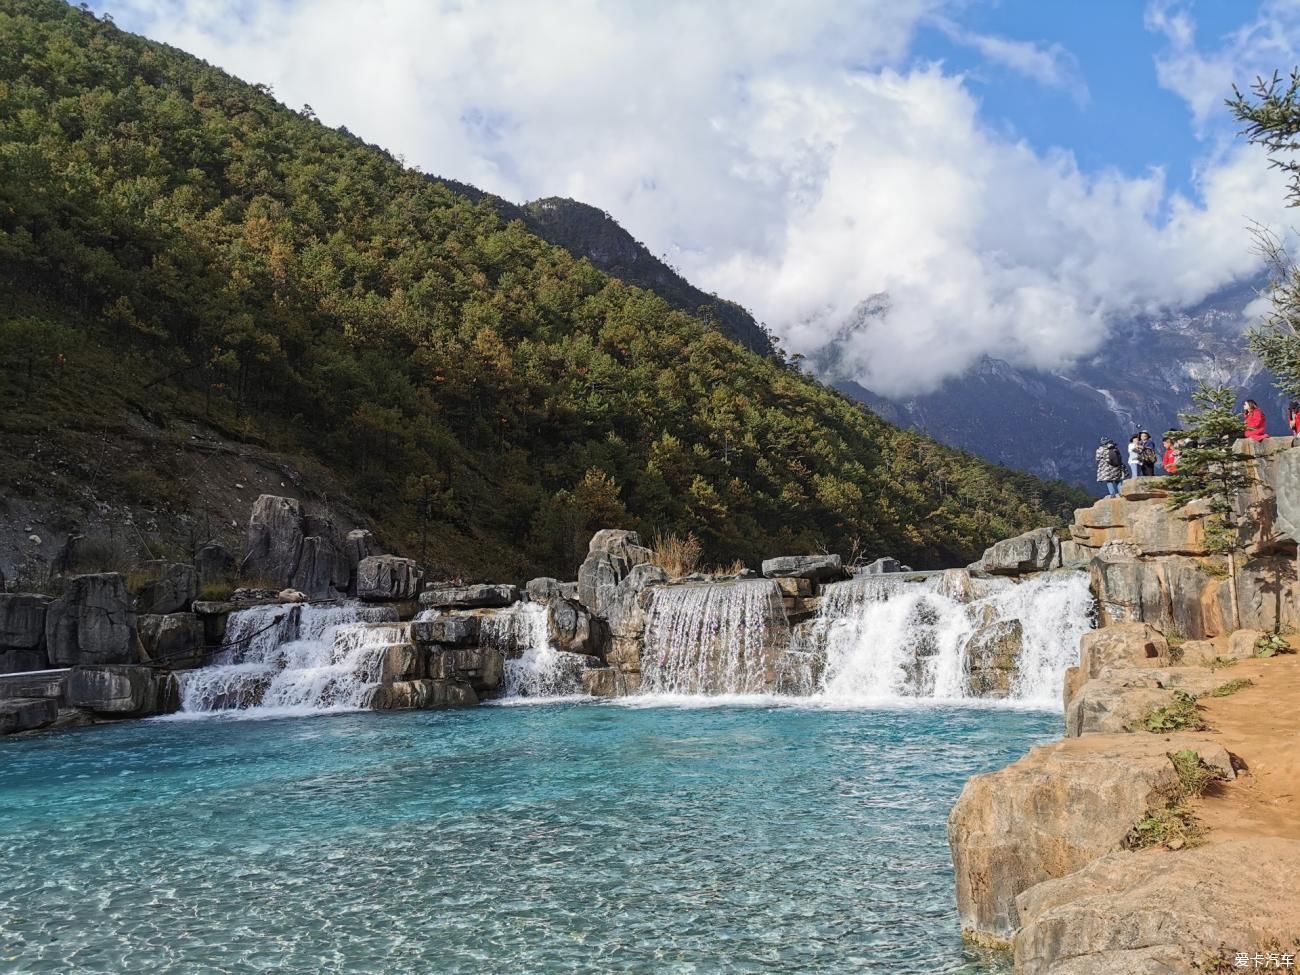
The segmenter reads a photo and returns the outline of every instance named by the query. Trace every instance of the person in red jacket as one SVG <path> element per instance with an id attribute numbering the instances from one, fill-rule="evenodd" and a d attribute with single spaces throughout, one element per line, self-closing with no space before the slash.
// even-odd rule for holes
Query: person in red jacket
<path id="1" fill-rule="evenodd" d="M 1255 401 L 1247 399 L 1244 404 L 1245 437 L 1257 441 L 1262 441 L 1267 438 L 1266 427 L 1266 417 Z"/>
<path id="2" fill-rule="evenodd" d="M 1300 436 L 1300 401 L 1293 400 L 1289 402 L 1287 411 L 1288 421 L 1288 427 L 1293 436 Z"/>
<path id="3" fill-rule="evenodd" d="M 1167 474 L 1172 474 L 1176 472 L 1177 466 L 1177 435 L 1179 431 L 1170 431 L 1165 435 L 1164 442 L 1164 448 L 1162 460 L 1162 467 Z"/>

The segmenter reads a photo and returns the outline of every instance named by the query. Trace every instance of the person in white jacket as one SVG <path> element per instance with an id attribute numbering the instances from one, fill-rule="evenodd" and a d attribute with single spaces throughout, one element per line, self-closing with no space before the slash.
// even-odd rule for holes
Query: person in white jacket
<path id="1" fill-rule="evenodd" d="M 1131 472 L 1131 476 L 1135 478 L 1141 476 L 1142 452 L 1143 448 L 1140 439 L 1140 434 L 1133 434 L 1130 439 L 1128 446 L 1128 464 Z"/>

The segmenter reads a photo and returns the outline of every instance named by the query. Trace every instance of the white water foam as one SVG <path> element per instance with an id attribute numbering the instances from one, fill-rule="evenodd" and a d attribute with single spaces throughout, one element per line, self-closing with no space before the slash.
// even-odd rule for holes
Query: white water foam
<path id="1" fill-rule="evenodd" d="M 912 700 L 967 701 L 980 698 L 970 686 L 971 647 L 982 634 L 1018 628 L 1021 634 L 1016 673 L 1005 700 L 1012 706 L 1059 707 L 1065 669 L 1077 662 L 1080 638 L 1090 627 L 1091 597 L 1085 572 L 1062 572 L 1033 576 L 1021 583 L 1008 579 L 972 580 L 960 569 L 919 580 L 886 576 L 864 577 L 828 587 L 812 635 L 826 656 L 818 694 L 828 702 L 875 704 Z"/>
<path id="2" fill-rule="evenodd" d="M 546 605 L 527 601 L 517 605 L 508 611 L 486 615 L 480 620 L 480 638 L 483 645 L 492 647 L 505 654 L 502 695 L 497 704 L 546 703 L 582 696 L 581 674 L 588 662 L 586 656 L 557 650 L 550 641 Z"/>
<path id="3" fill-rule="evenodd" d="M 346 603 L 325 605 L 300 604 L 259 606 L 230 614 L 224 648 L 209 666 L 180 674 L 181 713 L 193 715 L 221 713 L 252 717 L 358 709 L 364 706 L 379 677 L 379 663 L 385 647 L 407 640 L 405 625 L 396 624 L 397 614 L 393 608 Z"/>

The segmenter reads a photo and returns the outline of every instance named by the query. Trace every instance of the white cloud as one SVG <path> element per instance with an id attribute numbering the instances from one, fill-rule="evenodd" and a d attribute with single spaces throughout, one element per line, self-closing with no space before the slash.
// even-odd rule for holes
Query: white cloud
<path id="1" fill-rule="evenodd" d="M 797 5 L 736 0 L 631 4 L 602 0 L 459 2 L 319 0 L 246 6 L 238 18 L 214 0 L 123 0 L 110 6 L 120 23 L 185 48 L 251 81 L 268 82 L 289 105 L 312 104 L 326 124 L 343 124 L 428 171 L 460 179 L 516 200 L 565 194 L 603 208 L 697 283 L 748 305 L 797 351 L 813 351 L 867 295 L 889 292 L 891 312 L 852 340 L 849 359 L 864 384 L 888 395 L 924 390 L 987 355 L 1050 369 L 1097 349 L 1112 313 L 1197 300 L 1253 266 L 1244 227 L 1250 217 L 1274 223 L 1282 190 L 1257 153 L 1239 146 L 1212 149 L 1197 173 L 1197 200 L 1168 191 L 1162 173 L 1082 172 L 1066 151 L 1040 153 L 987 127 L 963 76 L 909 60 L 913 32 L 943 15 L 944 0 L 818 0 Z M 1073 62 L 1059 49 L 970 37 L 984 54 L 1046 84 L 1069 88 Z M 1179 15 L 1162 8 L 1153 24 L 1181 49 Z"/>
<path id="2" fill-rule="evenodd" d="M 1071 52 L 1058 43 L 1047 44 L 967 31 L 948 18 L 936 17 L 931 21 L 955 42 L 978 51 L 987 59 L 1044 86 L 1067 90 L 1078 104 L 1087 105 L 1090 96 L 1076 59 Z"/>

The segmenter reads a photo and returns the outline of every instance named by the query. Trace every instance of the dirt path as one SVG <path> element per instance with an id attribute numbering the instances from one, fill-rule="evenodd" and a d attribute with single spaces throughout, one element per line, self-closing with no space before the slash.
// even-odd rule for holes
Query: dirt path
<path id="1" fill-rule="evenodd" d="M 1201 697 L 1207 721 L 1229 752 L 1245 761 L 1250 770 L 1203 800 L 1196 811 L 1208 830 L 1207 843 L 1262 836 L 1300 839 L 1300 731 L 1300 655 L 1285 655 L 1266 659 L 1248 659 L 1221 671 L 1224 682 L 1248 677 L 1255 684 L 1224 698 Z"/>

